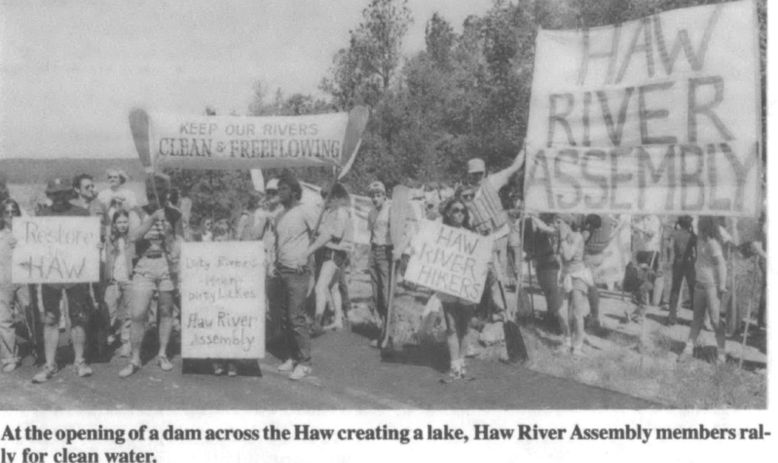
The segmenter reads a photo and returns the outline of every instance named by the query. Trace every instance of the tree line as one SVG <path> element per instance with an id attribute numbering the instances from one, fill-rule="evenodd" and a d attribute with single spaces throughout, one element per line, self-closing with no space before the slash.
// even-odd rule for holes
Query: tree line
<path id="1" fill-rule="evenodd" d="M 410 25 L 421 18 L 413 18 L 406 0 L 371 0 L 362 13 L 362 20 L 350 33 L 349 42 L 334 54 L 330 70 L 318 86 L 325 96 L 295 94 L 287 96 L 279 89 L 271 97 L 268 87 L 256 83 L 247 115 L 298 115 L 350 110 L 355 105 L 368 105 L 371 115 L 357 159 L 344 181 L 351 192 L 362 193 L 370 182 L 378 178 L 390 187 L 400 183 L 413 186 L 420 183 L 441 182 L 451 184 L 462 178 L 468 158 L 481 156 L 492 169 L 507 166 L 521 148 L 527 127 L 534 60 L 535 37 L 538 29 L 574 29 L 620 23 L 673 9 L 718 3 L 722 0 L 519 0 L 515 2 L 496 0 L 483 16 L 468 16 L 457 33 L 441 11 L 434 14 L 425 22 L 425 48 L 407 57 L 402 54 L 402 45 Z M 233 218 L 239 211 L 235 204 L 246 205 L 253 189 L 247 172 L 173 172 L 177 183 L 186 185 L 195 206 L 194 214 Z M 760 30 L 763 118 L 766 123 L 766 0 L 757 2 Z M 306 168 L 297 173 L 304 180 L 319 184 L 331 183 L 332 173 L 320 168 Z M 266 179 L 278 173 L 269 169 Z"/>

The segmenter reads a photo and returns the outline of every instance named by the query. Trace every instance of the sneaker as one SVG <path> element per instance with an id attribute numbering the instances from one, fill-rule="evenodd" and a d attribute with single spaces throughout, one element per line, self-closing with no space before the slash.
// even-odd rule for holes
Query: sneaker
<path id="1" fill-rule="evenodd" d="M 108 335 L 106 340 L 106 344 L 110 346 L 114 344 L 116 342 L 117 338 L 113 335 Z"/>
<path id="2" fill-rule="evenodd" d="M 573 348 L 572 349 L 572 354 L 573 356 L 578 358 L 582 358 L 586 356 L 584 352 L 582 347 L 575 347 Z"/>
<path id="3" fill-rule="evenodd" d="M 81 361 L 77 361 L 74 365 L 76 372 L 79 377 L 87 377 L 92 375 L 93 371 L 86 363 L 86 361 L 82 360 Z"/>
<path id="4" fill-rule="evenodd" d="M 230 377 L 236 377 L 238 373 L 237 368 L 237 366 L 233 363 L 228 363 L 228 368 L 227 375 Z"/>
<path id="5" fill-rule="evenodd" d="M 118 374 L 120 378 L 125 378 L 130 376 L 136 373 L 140 369 L 140 365 L 136 364 L 132 362 L 129 362 L 126 367 L 121 370 Z"/>
<path id="6" fill-rule="evenodd" d="M 17 362 L 9 362 L 3 367 L 3 371 L 7 373 L 13 372 L 18 366 L 20 364 Z"/>
<path id="7" fill-rule="evenodd" d="M 56 374 L 57 370 L 56 366 L 51 366 L 47 364 L 32 378 L 32 382 L 36 384 L 43 383 L 45 382 Z"/>
<path id="8" fill-rule="evenodd" d="M 277 367 L 278 372 L 292 372 L 295 368 L 297 364 L 292 358 L 288 359 L 282 364 Z"/>
<path id="9" fill-rule="evenodd" d="M 170 371 L 174 368 L 172 364 L 166 356 L 158 356 L 157 363 L 161 369 L 161 370 L 166 371 Z"/>
<path id="10" fill-rule="evenodd" d="M 299 380 L 311 373 L 311 367 L 299 364 L 295 366 L 293 372 L 289 375 L 289 379 L 294 381 Z"/>
<path id="11" fill-rule="evenodd" d="M 727 363 L 727 357 L 726 353 L 719 353 L 717 357 L 717 359 L 716 363 L 722 365 Z"/>
<path id="12" fill-rule="evenodd" d="M 370 342 L 370 347 L 375 348 L 379 348 L 380 339 L 375 339 Z"/>
<path id="13" fill-rule="evenodd" d="M 213 374 L 217 376 L 224 374 L 224 369 L 221 363 L 215 362 L 213 364 Z"/>

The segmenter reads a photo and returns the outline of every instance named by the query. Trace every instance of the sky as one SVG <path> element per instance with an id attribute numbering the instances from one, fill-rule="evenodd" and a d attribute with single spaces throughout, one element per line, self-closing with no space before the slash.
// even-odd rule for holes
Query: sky
<path id="1" fill-rule="evenodd" d="M 87 158 L 136 156 L 126 117 L 132 107 L 186 114 L 202 114 L 206 106 L 212 106 L 221 114 L 245 114 L 252 99 L 254 82 L 261 81 L 269 90 L 271 97 L 279 87 L 286 96 L 295 93 L 320 94 L 317 86 L 331 66 L 333 54 L 348 44 L 349 30 L 357 27 L 369 0 L 138 0 L 134 1 L 76 0 L 0 0 L 0 158 L 32 157 Z M 440 12 L 460 33 L 463 20 L 471 14 L 482 15 L 491 5 L 493 0 L 408 0 L 414 21 L 403 46 L 406 54 L 424 49 L 424 25 L 434 12 Z"/>

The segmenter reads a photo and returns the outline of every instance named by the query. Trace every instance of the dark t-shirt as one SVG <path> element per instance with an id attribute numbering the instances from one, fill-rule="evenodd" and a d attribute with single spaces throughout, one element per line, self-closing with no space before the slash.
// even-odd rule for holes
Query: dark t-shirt
<path id="1" fill-rule="evenodd" d="M 78 206 L 73 205 L 69 203 L 66 203 L 58 208 L 57 205 L 47 206 L 44 207 L 35 215 L 40 216 L 87 216 L 87 217 L 91 215 L 88 210 Z"/>
<path id="2" fill-rule="evenodd" d="M 674 259 L 673 265 L 679 265 L 682 263 L 694 263 L 695 259 L 696 235 L 683 228 L 680 228 L 674 231 L 672 240 Z"/>

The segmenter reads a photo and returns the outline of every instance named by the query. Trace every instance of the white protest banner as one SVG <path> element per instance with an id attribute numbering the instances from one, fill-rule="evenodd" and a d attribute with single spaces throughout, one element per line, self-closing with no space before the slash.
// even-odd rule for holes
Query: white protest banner
<path id="1" fill-rule="evenodd" d="M 13 233 L 16 243 L 12 257 L 12 281 L 16 284 L 47 283 L 75 283 L 98 282 L 100 278 L 100 222 L 98 217 L 15 217 L 13 221 Z"/>
<path id="2" fill-rule="evenodd" d="M 757 148 L 761 135 L 761 117 L 758 28 L 754 2 L 740 1 L 670 11 L 617 25 L 566 31 L 543 31 L 538 32 L 528 132 L 527 205 L 532 210 L 564 212 L 700 214 L 740 216 L 755 215 L 761 207 L 761 167 Z"/>
<path id="3" fill-rule="evenodd" d="M 419 233 L 412 240 L 413 251 L 404 278 L 408 281 L 475 303 L 479 303 L 483 291 L 489 263 L 492 256 L 492 239 L 461 228 L 455 228 L 424 219 L 421 221 Z"/>
<path id="4" fill-rule="evenodd" d="M 181 271 L 182 335 L 182 358 L 197 358 L 255 359 L 265 357 L 265 279 L 264 247 L 261 242 L 223 242 L 183 243 L 180 264 Z"/>

